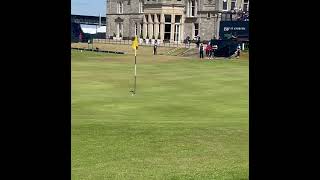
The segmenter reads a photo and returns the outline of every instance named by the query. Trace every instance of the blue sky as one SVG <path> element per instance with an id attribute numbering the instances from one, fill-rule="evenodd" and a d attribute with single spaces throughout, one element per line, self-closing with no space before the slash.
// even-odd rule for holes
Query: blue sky
<path id="1" fill-rule="evenodd" d="M 99 13 L 101 13 L 101 16 L 105 17 L 106 11 L 106 0 L 71 0 L 71 14 L 78 15 L 84 15 L 99 16 Z"/>

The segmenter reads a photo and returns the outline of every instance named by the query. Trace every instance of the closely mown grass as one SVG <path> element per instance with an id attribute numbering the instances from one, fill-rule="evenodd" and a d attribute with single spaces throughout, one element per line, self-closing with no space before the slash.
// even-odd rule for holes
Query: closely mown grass
<path id="1" fill-rule="evenodd" d="M 137 59 L 137 94 L 132 97 L 129 91 L 133 86 L 133 65 L 134 59 L 132 55 L 116 55 L 101 53 L 72 51 L 72 180 L 109 179 L 150 179 L 248 179 L 248 60 L 244 59 L 236 60 L 223 60 L 211 61 L 168 56 L 139 55 Z"/>

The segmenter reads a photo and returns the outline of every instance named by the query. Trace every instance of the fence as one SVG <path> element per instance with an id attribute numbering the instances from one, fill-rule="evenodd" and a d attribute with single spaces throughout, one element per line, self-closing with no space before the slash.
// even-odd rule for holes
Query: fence
<path id="1" fill-rule="evenodd" d="M 93 39 L 93 43 L 97 43 L 112 44 L 119 44 L 130 45 L 132 44 L 132 40 L 128 40 L 112 39 Z M 197 44 L 191 43 L 190 44 L 178 42 L 174 43 L 164 42 L 158 42 L 158 46 L 161 47 L 178 47 L 191 48 L 195 48 Z M 144 40 L 139 42 L 139 46 L 154 46 L 154 43 L 148 43 Z"/>
<path id="2" fill-rule="evenodd" d="M 89 49 L 85 48 L 75 48 L 71 47 L 71 49 L 76 50 L 90 51 L 101 52 L 108 53 L 121 54 L 125 54 L 125 52 L 117 51 L 109 51 L 101 50 L 96 48 L 96 49 L 91 48 L 93 49 L 91 49 L 87 48 Z"/>

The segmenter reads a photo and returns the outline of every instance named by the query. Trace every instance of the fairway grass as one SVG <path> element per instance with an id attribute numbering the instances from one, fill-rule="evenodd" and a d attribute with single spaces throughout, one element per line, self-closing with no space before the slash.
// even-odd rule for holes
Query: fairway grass
<path id="1" fill-rule="evenodd" d="M 244 59 L 236 60 L 220 60 L 212 61 L 169 56 L 138 55 L 137 60 L 137 94 L 133 97 L 129 91 L 133 88 L 134 57 L 130 55 L 119 55 L 89 52 L 72 51 L 72 180 L 101 180 L 105 179 L 136 180 L 168 179 L 172 180 L 185 179 L 215 179 L 219 180 L 230 179 L 240 180 L 248 178 L 249 171 L 248 112 L 248 60 Z"/>

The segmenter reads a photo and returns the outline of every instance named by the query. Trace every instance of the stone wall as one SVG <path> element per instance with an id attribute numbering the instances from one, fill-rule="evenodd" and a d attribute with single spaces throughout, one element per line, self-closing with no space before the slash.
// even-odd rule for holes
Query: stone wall
<path id="1" fill-rule="evenodd" d="M 123 37 L 133 37 L 135 30 L 135 22 L 138 26 L 138 36 L 140 36 L 140 23 L 142 23 L 144 15 L 153 14 L 161 14 L 182 15 L 182 21 L 180 39 L 181 40 L 185 39 L 188 35 L 193 39 L 194 31 L 194 23 L 199 23 L 199 34 L 202 40 L 209 39 L 213 38 L 214 36 L 218 37 L 218 33 L 217 29 L 219 21 L 218 21 L 216 16 L 217 14 L 212 12 L 218 10 L 222 10 L 222 0 L 198 0 L 198 9 L 197 16 L 193 18 L 186 17 L 186 8 L 187 0 L 180 0 L 182 1 L 174 0 L 144 0 L 144 13 L 139 13 L 139 0 L 107 0 L 107 12 L 106 16 L 107 24 L 107 36 L 113 36 L 113 32 L 117 34 L 117 26 L 116 26 L 119 22 L 123 24 Z M 121 1 L 123 2 L 123 14 L 117 14 L 117 2 Z M 237 0 L 237 7 L 241 6 L 244 0 Z M 231 6 L 231 0 L 228 0 L 228 8 L 232 7 Z M 176 4 L 174 7 L 166 5 L 168 4 Z M 209 12 L 210 14 L 210 18 L 206 17 Z M 147 28 L 145 26 L 144 37 Z M 171 36 L 171 42 L 173 39 Z"/>

